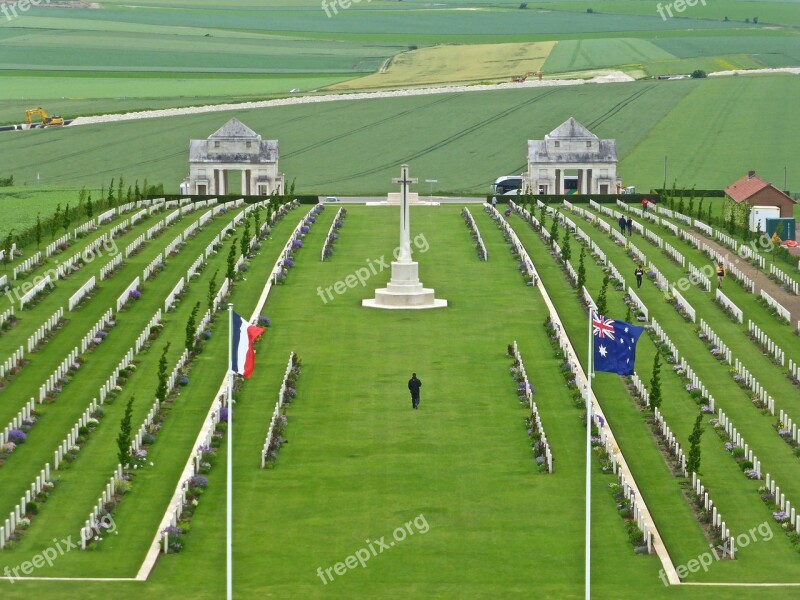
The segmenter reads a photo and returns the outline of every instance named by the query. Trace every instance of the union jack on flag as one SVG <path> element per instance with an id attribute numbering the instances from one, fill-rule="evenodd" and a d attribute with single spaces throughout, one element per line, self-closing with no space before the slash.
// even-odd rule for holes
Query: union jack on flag
<path id="1" fill-rule="evenodd" d="M 596 315 L 593 319 L 593 335 L 599 339 L 605 339 L 606 337 L 613 341 L 615 337 L 614 321 L 601 315 Z"/>

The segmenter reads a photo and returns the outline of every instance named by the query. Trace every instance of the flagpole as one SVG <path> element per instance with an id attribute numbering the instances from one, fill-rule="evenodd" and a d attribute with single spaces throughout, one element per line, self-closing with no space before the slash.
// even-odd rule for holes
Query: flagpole
<path id="1" fill-rule="evenodd" d="M 232 600 L 233 596 L 232 575 L 232 515 L 233 511 L 232 498 L 232 483 L 233 449 L 232 438 L 233 430 L 232 426 L 233 416 L 233 374 L 232 369 L 233 347 L 233 303 L 228 303 L 229 321 L 229 348 L 227 379 L 227 403 L 228 413 L 227 436 L 227 478 L 226 501 L 226 594 L 227 600 Z"/>
<path id="2" fill-rule="evenodd" d="M 586 423 L 586 457 L 585 494 L 586 498 L 585 515 L 585 600 L 590 600 L 591 580 L 591 464 L 591 438 L 592 416 L 592 390 L 593 368 L 593 338 L 592 323 L 594 311 L 590 305 L 589 310 L 587 373 Z"/>

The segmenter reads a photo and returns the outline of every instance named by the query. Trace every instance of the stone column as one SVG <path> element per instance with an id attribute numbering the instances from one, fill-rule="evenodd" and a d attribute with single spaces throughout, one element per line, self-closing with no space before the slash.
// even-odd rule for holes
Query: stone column
<path id="1" fill-rule="evenodd" d="M 591 168 L 586 170 L 587 175 L 586 180 L 586 194 L 594 194 L 593 185 L 593 172 Z"/>
<path id="2" fill-rule="evenodd" d="M 555 168 L 555 187 L 554 194 L 560 194 L 563 192 L 561 182 L 561 169 Z"/>

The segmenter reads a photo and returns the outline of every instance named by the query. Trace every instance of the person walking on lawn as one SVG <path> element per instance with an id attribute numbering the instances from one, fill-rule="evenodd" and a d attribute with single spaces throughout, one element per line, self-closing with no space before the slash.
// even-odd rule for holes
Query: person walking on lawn
<path id="1" fill-rule="evenodd" d="M 412 377 L 408 383 L 408 388 L 411 394 L 412 406 L 413 409 L 418 409 L 419 404 L 420 400 L 420 390 L 422 383 L 417 377 L 416 373 L 412 373 Z"/>

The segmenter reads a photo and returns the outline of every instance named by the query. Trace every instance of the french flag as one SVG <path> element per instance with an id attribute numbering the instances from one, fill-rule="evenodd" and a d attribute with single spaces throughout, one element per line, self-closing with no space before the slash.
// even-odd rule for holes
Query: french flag
<path id="1" fill-rule="evenodd" d="M 232 359 L 231 370 L 235 373 L 242 375 L 246 378 L 250 378 L 254 369 L 255 363 L 255 359 L 254 342 L 265 332 L 264 328 L 257 327 L 249 323 L 236 313 L 232 311 Z"/>

